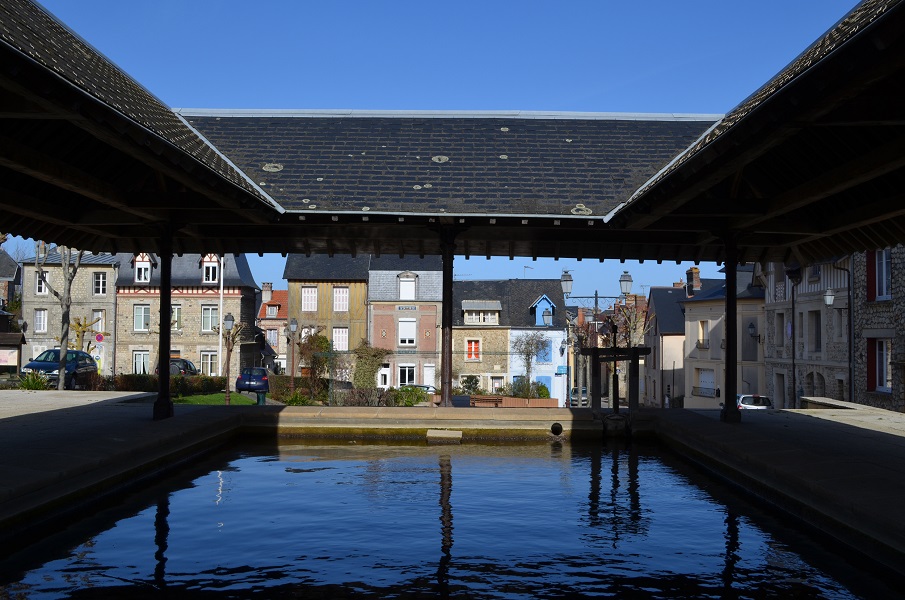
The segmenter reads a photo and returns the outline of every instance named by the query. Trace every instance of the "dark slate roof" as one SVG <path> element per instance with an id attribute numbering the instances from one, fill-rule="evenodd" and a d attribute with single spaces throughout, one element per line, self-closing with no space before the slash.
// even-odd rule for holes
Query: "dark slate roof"
<path id="1" fill-rule="evenodd" d="M 442 257 L 434 255 L 425 255 L 423 258 L 415 255 L 400 257 L 396 255 L 382 255 L 378 257 L 368 254 L 360 254 L 354 257 L 348 255 L 336 254 L 331 257 L 322 254 L 318 255 L 289 254 L 283 276 L 285 280 L 308 281 L 355 281 L 368 281 L 368 271 L 442 271 Z"/>
<path id="2" fill-rule="evenodd" d="M 0 248 L 0 280 L 15 280 L 18 272 L 18 264 L 6 251 Z"/>
<path id="3" fill-rule="evenodd" d="M 578 113 L 483 113 L 315 111 L 216 111 L 180 109 L 181 114 L 288 211 L 481 215 L 547 215 L 603 217 L 717 121 L 719 115 L 641 115 Z"/>
<path id="4" fill-rule="evenodd" d="M 80 263 L 82 265 L 115 265 L 119 263 L 120 259 L 117 255 L 106 253 L 95 253 L 85 252 L 82 256 Z M 44 265 L 62 265 L 62 260 L 59 251 L 55 250 L 51 250 L 44 261 Z M 31 256 L 23 260 L 23 265 L 35 265 L 36 256 Z M 70 258 L 70 264 L 74 264 L 76 257 L 75 252 Z"/>
<path id="5" fill-rule="evenodd" d="M 323 254 L 313 254 L 309 256 L 302 254 L 288 254 L 282 278 L 289 281 L 367 281 L 370 258 L 370 254 L 360 254 L 356 256 L 336 254 L 331 257 Z"/>
<path id="6" fill-rule="evenodd" d="M 202 268 L 202 254 L 185 254 L 181 256 L 174 256 L 172 263 L 172 286 L 202 286 L 203 273 Z M 249 287 L 255 290 L 259 289 L 252 274 L 246 258 L 244 254 L 236 256 L 229 254 L 223 256 L 223 284 L 227 287 Z M 134 255 L 130 253 L 121 253 L 116 255 L 120 264 L 119 272 L 116 285 L 122 287 L 140 286 L 144 284 L 134 284 Z M 149 286 L 160 286 L 160 274 L 157 257 L 153 253 L 150 257 L 152 265 L 151 280 Z M 219 282 L 215 284 L 203 284 L 219 288 Z"/>
<path id="7" fill-rule="evenodd" d="M 737 267 L 736 298 L 740 300 L 747 299 L 764 299 L 765 291 L 763 287 L 752 285 L 755 270 L 753 265 L 741 265 Z M 726 281 L 719 279 L 711 279 L 707 280 L 702 279 L 702 289 L 697 291 L 693 297 L 685 300 L 685 302 L 711 301 L 715 300 L 724 301 L 726 296 Z M 710 283 L 705 285 L 705 281 Z M 721 272 L 725 271 L 724 267 Z"/>
<path id="8" fill-rule="evenodd" d="M 371 256 L 370 267 L 370 271 L 442 271 L 442 257 L 435 255 L 426 255 L 422 258 L 415 255 L 407 255 L 401 258 L 396 255 L 388 255 L 384 254 L 379 257 Z"/>
<path id="9" fill-rule="evenodd" d="M 501 303 L 500 326 L 509 327 L 535 327 L 535 314 L 529 309 L 540 296 L 545 295 L 553 302 L 555 309 L 551 328 L 563 329 L 566 325 L 565 301 L 559 279 L 511 279 L 509 280 L 469 280 L 453 282 L 453 326 L 464 326 L 464 316 L 461 308 L 463 300 L 496 300 Z"/>
<path id="10" fill-rule="evenodd" d="M 659 334 L 666 335 L 684 334 L 684 327 L 685 323 L 683 305 L 679 302 L 686 299 L 686 295 L 684 287 L 652 287 L 649 292 L 648 306 L 655 313 L 658 326 Z"/>
<path id="11" fill-rule="evenodd" d="M 22 53 L 115 111 L 127 117 L 175 148 L 199 161 L 218 175 L 269 205 L 274 206 L 269 198 L 169 108 L 137 82 L 43 8 L 27 0 L 4 0 L 0 5 L 0 42 Z"/>

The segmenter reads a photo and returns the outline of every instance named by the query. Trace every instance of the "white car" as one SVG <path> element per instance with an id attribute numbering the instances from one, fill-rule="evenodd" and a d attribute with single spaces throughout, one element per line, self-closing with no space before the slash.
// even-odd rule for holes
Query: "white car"
<path id="1" fill-rule="evenodd" d="M 737 406 L 739 410 L 746 409 L 773 409 L 774 407 L 770 397 L 753 394 L 739 394 L 737 397 Z"/>

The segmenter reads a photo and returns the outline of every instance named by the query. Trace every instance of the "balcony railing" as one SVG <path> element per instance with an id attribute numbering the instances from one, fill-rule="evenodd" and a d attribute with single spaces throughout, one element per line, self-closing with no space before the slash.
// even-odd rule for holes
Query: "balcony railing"
<path id="1" fill-rule="evenodd" d="M 717 397 L 717 392 L 716 388 L 694 387 L 692 389 L 692 394 L 693 396 L 713 398 Z"/>
<path id="2" fill-rule="evenodd" d="M 709 339 L 700 339 L 696 341 L 696 348 L 699 349 L 708 349 L 710 348 L 710 344 Z"/>

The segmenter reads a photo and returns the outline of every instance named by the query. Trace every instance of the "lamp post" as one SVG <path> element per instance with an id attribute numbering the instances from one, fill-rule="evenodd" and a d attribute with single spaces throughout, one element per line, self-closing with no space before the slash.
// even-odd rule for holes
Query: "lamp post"
<path id="1" fill-rule="evenodd" d="M 294 395 L 295 388 L 294 381 L 295 357 L 295 335 L 298 328 L 298 323 L 296 319 L 292 318 L 289 325 L 289 335 L 291 350 L 290 375 L 290 394 Z"/>
<path id="2" fill-rule="evenodd" d="M 561 279 L 561 284 L 562 290 L 566 299 L 594 299 L 594 318 L 596 324 L 599 310 L 599 300 L 602 298 L 616 300 L 625 300 L 630 293 L 633 281 L 632 277 L 628 271 L 623 271 L 619 278 L 621 296 L 602 296 L 595 290 L 594 296 L 572 296 L 571 292 L 573 284 L 573 279 L 568 270 L 564 270 Z M 612 405 L 614 412 L 618 412 L 618 376 L 616 372 L 616 364 L 614 361 L 613 372 L 613 400 Z M 613 348 L 616 348 L 616 334 L 617 328 L 614 320 L 612 323 L 612 338 Z M 599 378 L 599 363 L 593 366 Z M 594 397 L 591 401 L 599 403 L 599 397 Z M 597 327 L 595 324 L 595 335 L 597 332 Z M 593 408 L 600 408 L 598 405 Z M 595 337 L 595 347 L 597 341 Z M 581 392 L 579 389 L 579 399 Z"/>
<path id="3" fill-rule="evenodd" d="M 223 326 L 223 337 L 226 347 L 226 361 L 225 366 L 226 382 L 225 401 L 226 405 L 230 405 L 230 369 L 231 355 L 235 339 L 232 335 L 232 331 L 236 320 L 230 312 L 224 317 Z"/>

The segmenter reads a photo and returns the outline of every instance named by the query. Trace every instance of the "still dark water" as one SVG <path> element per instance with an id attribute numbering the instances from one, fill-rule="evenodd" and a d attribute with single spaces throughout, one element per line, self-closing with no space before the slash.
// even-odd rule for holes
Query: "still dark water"
<path id="1" fill-rule="evenodd" d="M 792 528 L 654 448 L 545 446 L 439 446 L 327 445 L 246 446 L 207 458 L 181 475 L 138 492 L 53 536 L 4 558 L 0 584 L 0 598 L 159 598 L 180 597 L 289 598 L 565 598 L 585 596 L 625 598 L 821 598 L 896 597 L 898 593 Z"/>

